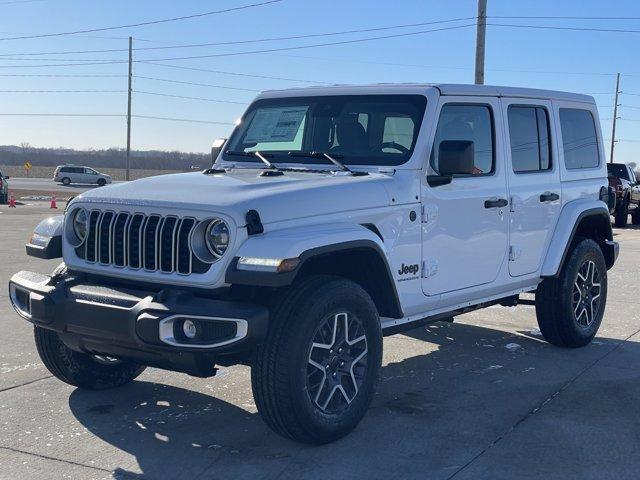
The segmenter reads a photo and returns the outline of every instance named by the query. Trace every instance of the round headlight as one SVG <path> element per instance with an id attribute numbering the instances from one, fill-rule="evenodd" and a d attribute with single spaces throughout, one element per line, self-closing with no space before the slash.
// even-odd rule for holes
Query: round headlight
<path id="1" fill-rule="evenodd" d="M 218 258 L 224 254 L 229 244 L 229 229 L 227 224 L 221 219 L 214 219 L 209 224 L 205 233 L 205 239 L 207 247 L 211 254 Z"/>
<path id="2" fill-rule="evenodd" d="M 82 242 L 85 238 L 87 233 L 88 219 L 87 211 L 81 208 L 77 210 L 74 214 L 73 221 L 73 226 L 74 232 L 78 238 Z"/>

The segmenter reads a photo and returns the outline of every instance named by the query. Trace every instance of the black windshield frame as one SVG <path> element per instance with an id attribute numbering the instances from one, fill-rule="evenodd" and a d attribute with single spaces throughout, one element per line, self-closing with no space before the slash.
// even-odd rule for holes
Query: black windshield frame
<path id="1" fill-rule="evenodd" d="M 276 149 L 260 148 L 261 152 L 269 153 L 276 164 L 311 164 L 316 165 L 322 162 L 317 159 L 295 155 L 295 151 L 308 152 L 314 151 L 340 154 L 342 163 L 348 165 L 397 166 L 408 162 L 415 150 L 426 109 L 427 99 L 424 95 L 410 94 L 367 94 L 365 95 L 325 95 L 272 98 L 260 99 L 251 104 L 243 116 L 241 121 L 232 134 L 226 146 L 226 151 L 250 151 L 255 142 L 242 143 L 249 130 L 249 124 L 259 109 L 295 107 L 309 107 L 304 119 L 302 144 L 300 148 L 286 149 Z M 325 139 L 322 134 L 327 133 L 334 136 L 337 121 L 353 114 L 351 110 L 358 106 L 362 109 L 375 115 L 376 121 L 366 133 L 367 144 L 363 149 L 346 152 L 335 151 L 325 145 L 336 141 Z M 385 147 L 388 151 L 378 150 L 384 138 L 386 119 L 407 117 L 414 123 L 410 146 L 405 146 L 406 151 Z M 228 155 L 225 150 L 222 157 L 226 162 L 259 163 L 258 159 Z M 371 146 L 371 141 L 377 145 Z"/>

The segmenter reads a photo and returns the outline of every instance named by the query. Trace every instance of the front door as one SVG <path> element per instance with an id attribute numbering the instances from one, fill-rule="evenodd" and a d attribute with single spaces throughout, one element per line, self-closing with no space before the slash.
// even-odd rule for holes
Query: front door
<path id="1" fill-rule="evenodd" d="M 557 148 L 550 134 L 552 130 L 551 126 L 552 110 L 550 102 L 538 100 L 503 99 L 503 107 L 504 117 L 507 121 L 507 148 L 511 155 L 511 162 L 508 162 L 508 180 L 510 195 L 510 227 L 509 272 L 511 276 L 519 276 L 535 272 L 540 268 L 543 256 L 558 218 L 561 207 L 561 189 L 558 164 L 555 153 Z"/>
<path id="2" fill-rule="evenodd" d="M 508 198 L 505 174 L 502 124 L 500 120 L 500 103 L 498 98 L 441 97 L 438 107 L 438 123 L 434 136 L 428 170 L 428 175 L 452 176 L 451 183 L 442 185 L 429 184 L 425 176 L 423 191 L 423 292 L 427 295 L 436 295 L 490 283 L 496 280 L 505 261 L 508 247 Z M 456 156 L 456 150 L 472 154 L 474 158 Z"/>

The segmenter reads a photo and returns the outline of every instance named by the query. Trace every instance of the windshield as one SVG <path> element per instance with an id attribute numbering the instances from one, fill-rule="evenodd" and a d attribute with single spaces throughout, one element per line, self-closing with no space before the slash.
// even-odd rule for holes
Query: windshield
<path id="1" fill-rule="evenodd" d="M 342 163 L 354 165 L 401 165 L 409 159 L 415 146 L 426 105 L 426 98 L 419 95 L 340 95 L 257 100 L 251 105 L 231 137 L 226 150 L 233 152 L 248 152 L 257 151 L 271 154 L 273 163 L 323 163 L 316 158 L 308 156 L 295 156 L 296 152 L 319 152 L 340 156 Z M 239 162 L 260 162 L 257 158 L 228 155 L 225 151 L 223 158 L 228 161 Z"/>

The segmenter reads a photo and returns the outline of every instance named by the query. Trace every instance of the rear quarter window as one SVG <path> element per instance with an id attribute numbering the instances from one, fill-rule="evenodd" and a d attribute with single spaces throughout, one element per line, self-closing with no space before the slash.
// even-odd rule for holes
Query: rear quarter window
<path id="1" fill-rule="evenodd" d="M 588 110 L 580 109 L 562 108 L 559 110 L 565 166 L 569 170 L 595 168 L 600 165 L 599 151 L 595 123 L 592 113 Z"/>

